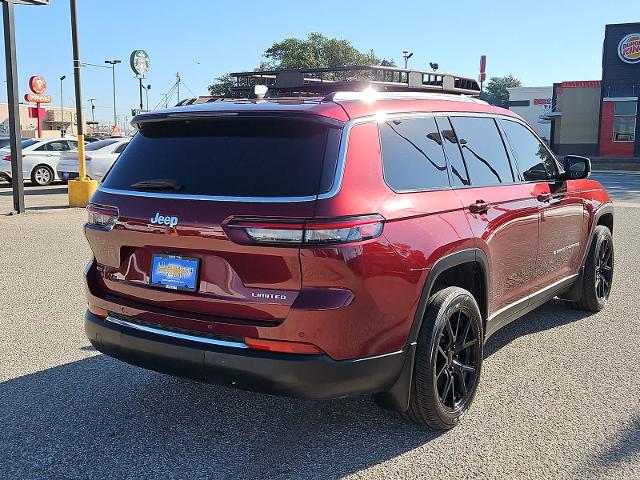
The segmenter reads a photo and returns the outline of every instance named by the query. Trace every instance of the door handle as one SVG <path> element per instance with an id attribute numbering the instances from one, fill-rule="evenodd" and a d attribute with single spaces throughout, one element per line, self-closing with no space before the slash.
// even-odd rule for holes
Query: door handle
<path id="1" fill-rule="evenodd" d="M 550 201 L 552 196 L 551 196 L 550 192 L 543 192 L 539 194 L 536 197 L 538 201 L 543 202 L 548 202 Z"/>
<path id="2" fill-rule="evenodd" d="M 469 204 L 469 209 L 470 213 L 483 214 L 487 212 L 489 208 L 489 204 L 483 200 L 477 200 L 476 202 L 470 205 Z"/>

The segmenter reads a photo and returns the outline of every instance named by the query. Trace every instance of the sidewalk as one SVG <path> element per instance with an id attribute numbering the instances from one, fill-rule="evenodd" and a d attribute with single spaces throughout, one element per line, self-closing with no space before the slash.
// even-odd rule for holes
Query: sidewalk
<path id="1" fill-rule="evenodd" d="M 592 171 L 605 171 L 640 172 L 640 158 L 638 157 L 615 158 L 611 157 L 591 157 Z"/>

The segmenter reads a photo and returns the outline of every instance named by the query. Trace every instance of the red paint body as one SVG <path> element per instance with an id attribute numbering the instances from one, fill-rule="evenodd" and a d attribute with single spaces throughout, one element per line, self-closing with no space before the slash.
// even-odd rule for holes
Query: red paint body
<path id="1" fill-rule="evenodd" d="M 378 127 L 374 117 L 377 113 L 470 112 L 516 117 L 512 112 L 483 104 L 445 100 L 399 100 L 361 101 L 297 101 L 243 102 L 197 106 L 238 112 L 289 113 L 322 116 L 343 122 L 367 118 L 345 130 L 348 140 L 341 187 L 334 196 L 310 201 L 281 203 L 186 200 L 139 197 L 96 191 L 92 203 L 119 208 L 119 219 L 111 232 L 86 227 L 86 235 L 96 258 L 87 275 L 89 304 L 142 322 L 223 336 L 306 342 L 316 346 L 336 361 L 396 352 L 405 346 L 427 276 L 434 263 L 445 255 L 472 247 L 483 250 L 489 263 L 489 295 L 488 316 L 559 279 L 577 273 L 583 259 L 595 211 L 610 200 L 599 183 L 589 180 L 565 181 L 560 185 L 543 182 L 396 194 L 383 179 Z M 232 216 L 318 219 L 379 213 L 385 220 L 382 236 L 358 243 L 308 248 L 249 245 L 232 241 L 222 224 Z M 186 293 L 148 287 L 151 254 L 165 252 L 202 259 L 198 292 Z M 179 216 L 181 222 L 173 229 L 148 223 L 155 212 Z M 467 207 L 480 198 L 490 205 L 485 214 L 472 214 Z M 251 296 L 263 292 L 283 294 L 287 299 L 268 300 Z M 536 196 L 544 191 L 553 193 L 550 202 L 539 201 Z M 553 252 L 574 243 L 579 245 L 559 254 Z"/>

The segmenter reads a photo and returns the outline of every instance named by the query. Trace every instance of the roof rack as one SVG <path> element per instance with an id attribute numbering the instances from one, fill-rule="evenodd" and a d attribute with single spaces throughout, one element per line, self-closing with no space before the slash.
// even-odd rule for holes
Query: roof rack
<path id="1" fill-rule="evenodd" d="M 363 65 L 349 65 L 335 67 L 290 69 L 255 71 L 231 73 L 231 76 L 236 78 L 236 83 L 230 90 L 239 96 L 249 96 L 256 85 L 268 86 L 267 96 L 297 95 L 295 96 L 326 95 L 340 91 L 360 91 L 370 87 L 380 92 L 426 92 L 478 96 L 481 90 L 475 79 L 444 73 L 413 70 L 395 67 Z"/>

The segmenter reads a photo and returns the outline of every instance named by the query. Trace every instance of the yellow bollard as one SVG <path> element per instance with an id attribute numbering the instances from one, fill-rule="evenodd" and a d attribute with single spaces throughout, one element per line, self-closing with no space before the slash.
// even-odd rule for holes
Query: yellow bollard
<path id="1" fill-rule="evenodd" d="M 98 182 L 87 178 L 86 173 L 84 134 L 78 134 L 78 151 L 79 173 L 79 178 L 76 180 L 70 180 L 68 183 L 68 190 L 69 206 L 74 207 L 87 207 L 91 197 L 98 187 Z"/>

